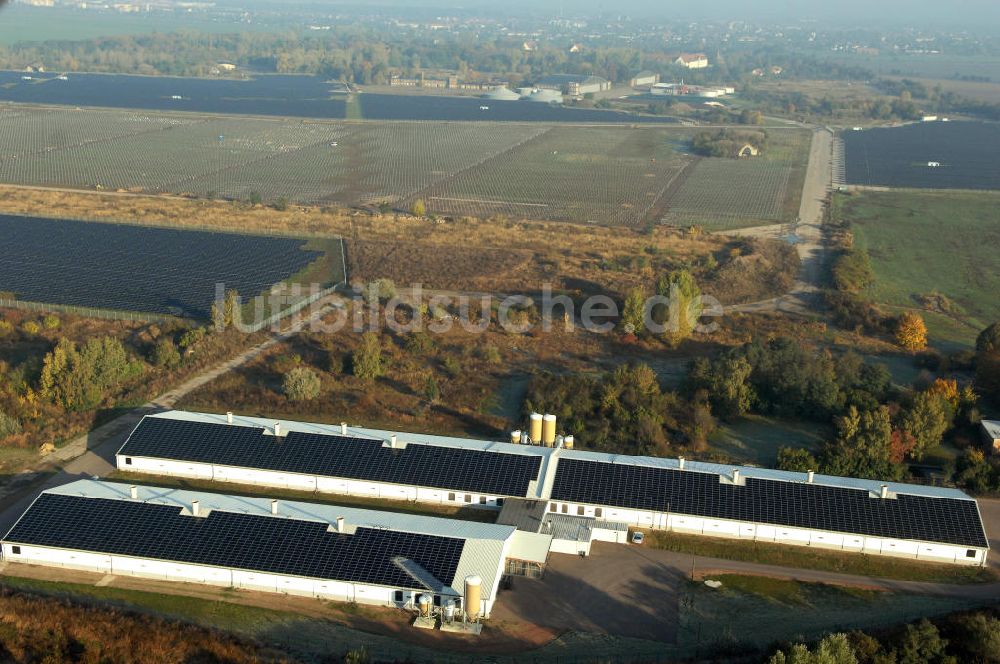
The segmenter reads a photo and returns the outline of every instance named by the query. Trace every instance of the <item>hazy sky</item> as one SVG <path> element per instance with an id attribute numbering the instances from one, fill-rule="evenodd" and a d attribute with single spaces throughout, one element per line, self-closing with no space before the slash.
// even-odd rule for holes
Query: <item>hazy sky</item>
<path id="1" fill-rule="evenodd" d="M 546 12 L 555 15 L 561 10 L 566 15 L 601 14 L 605 16 L 623 14 L 660 16 L 666 18 L 758 19 L 779 20 L 821 19 L 862 26 L 876 22 L 884 24 L 905 25 L 936 23 L 994 31 L 1000 29 L 1000 1 L 996 0 L 712 0 L 708 2 L 682 2 L 675 0 L 504 0 L 500 2 L 493 0 L 374 0 L 363 4 L 371 6 L 404 6 L 447 9 L 453 8 L 501 10 L 508 7 L 512 14 L 521 11 Z M 332 8 L 346 4 L 357 5 L 357 0 L 291 0 L 302 4 L 325 5 Z M 258 3 L 274 4 L 283 0 L 254 0 Z M 226 0 L 228 4 L 240 0 Z"/>

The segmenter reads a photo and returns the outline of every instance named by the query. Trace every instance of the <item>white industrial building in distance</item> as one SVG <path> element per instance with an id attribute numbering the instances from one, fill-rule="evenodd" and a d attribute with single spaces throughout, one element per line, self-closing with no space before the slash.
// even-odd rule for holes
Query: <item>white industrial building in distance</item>
<path id="1" fill-rule="evenodd" d="M 2 540 L 3 561 L 56 567 L 100 573 L 203 584 L 416 610 L 423 597 L 431 605 L 463 608 L 470 619 L 490 616 L 515 532 L 515 527 L 318 504 L 243 497 L 89 480 L 82 480 L 41 493 Z M 462 602 L 469 596 L 477 606 Z"/>
<path id="2" fill-rule="evenodd" d="M 496 509 L 512 498 L 545 502 L 548 513 L 644 528 L 968 565 L 984 565 L 989 546 L 975 499 L 955 489 L 722 465 L 673 459 L 604 454 L 561 448 L 473 440 L 360 428 L 174 411 L 144 418 L 117 454 L 119 470 L 272 487 L 442 504 L 469 504 Z M 596 522 L 590 529 L 618 542 L 617 527 L 603 528 Z M 553 437 L 555 422 L 550 423 L 548 440 Z"/>

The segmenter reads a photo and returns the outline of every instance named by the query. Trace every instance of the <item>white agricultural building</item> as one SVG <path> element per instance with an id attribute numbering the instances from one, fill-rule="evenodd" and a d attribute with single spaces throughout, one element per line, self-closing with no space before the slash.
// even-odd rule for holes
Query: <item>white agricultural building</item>
<path id="1" fill-rule="evenodd" d="M 688 533 L 971 565 L 985 565 L 988 544 L 976 501 L 962 492 L 952 489 L 658 458 L 636 457 L 360 428 L 174 411 L 144 418 L 117 454 L 119 470 L 253 485 L 441 504 L 468 504 L 497 509 L 510 497 L 546 503 L 548 513 L 591 519 L 595 539 L 618 539 L 617 526 L 603 529 L 602 522 Z"/>
<path id="2" fill-rule="evenodd" d="M 480 584 L 478 616 L 490 616 L 515 532 L 514 527 L 318 504 L 243 497 L 87 480 L 83 480 L 41 493 L 1 542 L 5 562 L 50 566 L 108 574 L 187 582 L 402 608 L 416 608 L 422 594 L 438 607 L 451 602 L 460 607 L 468 592 L 467 581 Z"/>

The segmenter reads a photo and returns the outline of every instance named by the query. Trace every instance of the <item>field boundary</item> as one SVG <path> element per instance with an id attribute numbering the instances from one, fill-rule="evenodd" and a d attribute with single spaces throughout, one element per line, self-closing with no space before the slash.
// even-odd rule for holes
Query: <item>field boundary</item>
<path id="1" fill-rule="evenodd" d="M 86 307 L 76 305 L 50 304 L 41 302 L 0 299 L 0 308 L 16 309 L 20 310 L 68 314 L 86 318 L 97 318 L 109 320 L 120 320 L 138 322 L 164 322 L 174 320 L 190 320 L 183 317 L 174 316 L 167 314 L 147 314 L 140 312 L 135 312 Z"/>

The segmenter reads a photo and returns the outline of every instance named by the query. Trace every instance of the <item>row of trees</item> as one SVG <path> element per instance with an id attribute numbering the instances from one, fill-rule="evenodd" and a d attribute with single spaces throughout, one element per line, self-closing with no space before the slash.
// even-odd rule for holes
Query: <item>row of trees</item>
<path id="1" fill-rule="evenodd" d="M 134 36 L 113 36 L 89 40 L 36 43 L 26 42 L 0 48 L 0 68 L 15 69 L 42 62 L 52 71 L 101 71 L 149 74 L 208 76 L 217 62 L 230 62 L 253 69 L 283 73 L 308 73 L 359 84 L 386 84 L 392 72 L 413 73 L 424 69 L 456 71 L 464 77 L 473 71 L 510 77 L 513 83 L 532 82 L 545 75 L 559 73 L 596 75 L 623 84 L 641 70 L 652 70 L 669 79 L 683 78 L 692 83 L 752 81 L 754 69 L 780 65 L 786 77 L 869 80 L 871 72 L 799 54 L 793 56 L 781 46 L 744 46 L 714 57 L 711 70 L 693 71 L 675 67 L 676 48 L 664 48 L 660 42 L 623 46 L 596 43 L 580 53 L 570 53 L 564 43 L 539 43 L 534 50 L 526 51 L 520 38 L 500 36 L 491 39 L 469 34 L 439 34 L 424 36 L 384 32 L 362 25 L 339 25 L 321 34 L 290 30 L 284 32 L 215 34 L 188 31 Z M 703 48 L 693 44 L 688 49 Z"/>
<path id="2" fill-rule="evenodd" d="M 827 635 L 811 648 L 804 643 L 782 647 L 768 660 L 770 664 L 992 664 L 1000 662 L 1000 621 L 991 610 L 973 613 L 953 615 L 933 622 L 926 619 L 881 633 L 876 636 L 860 631 Z"/>

